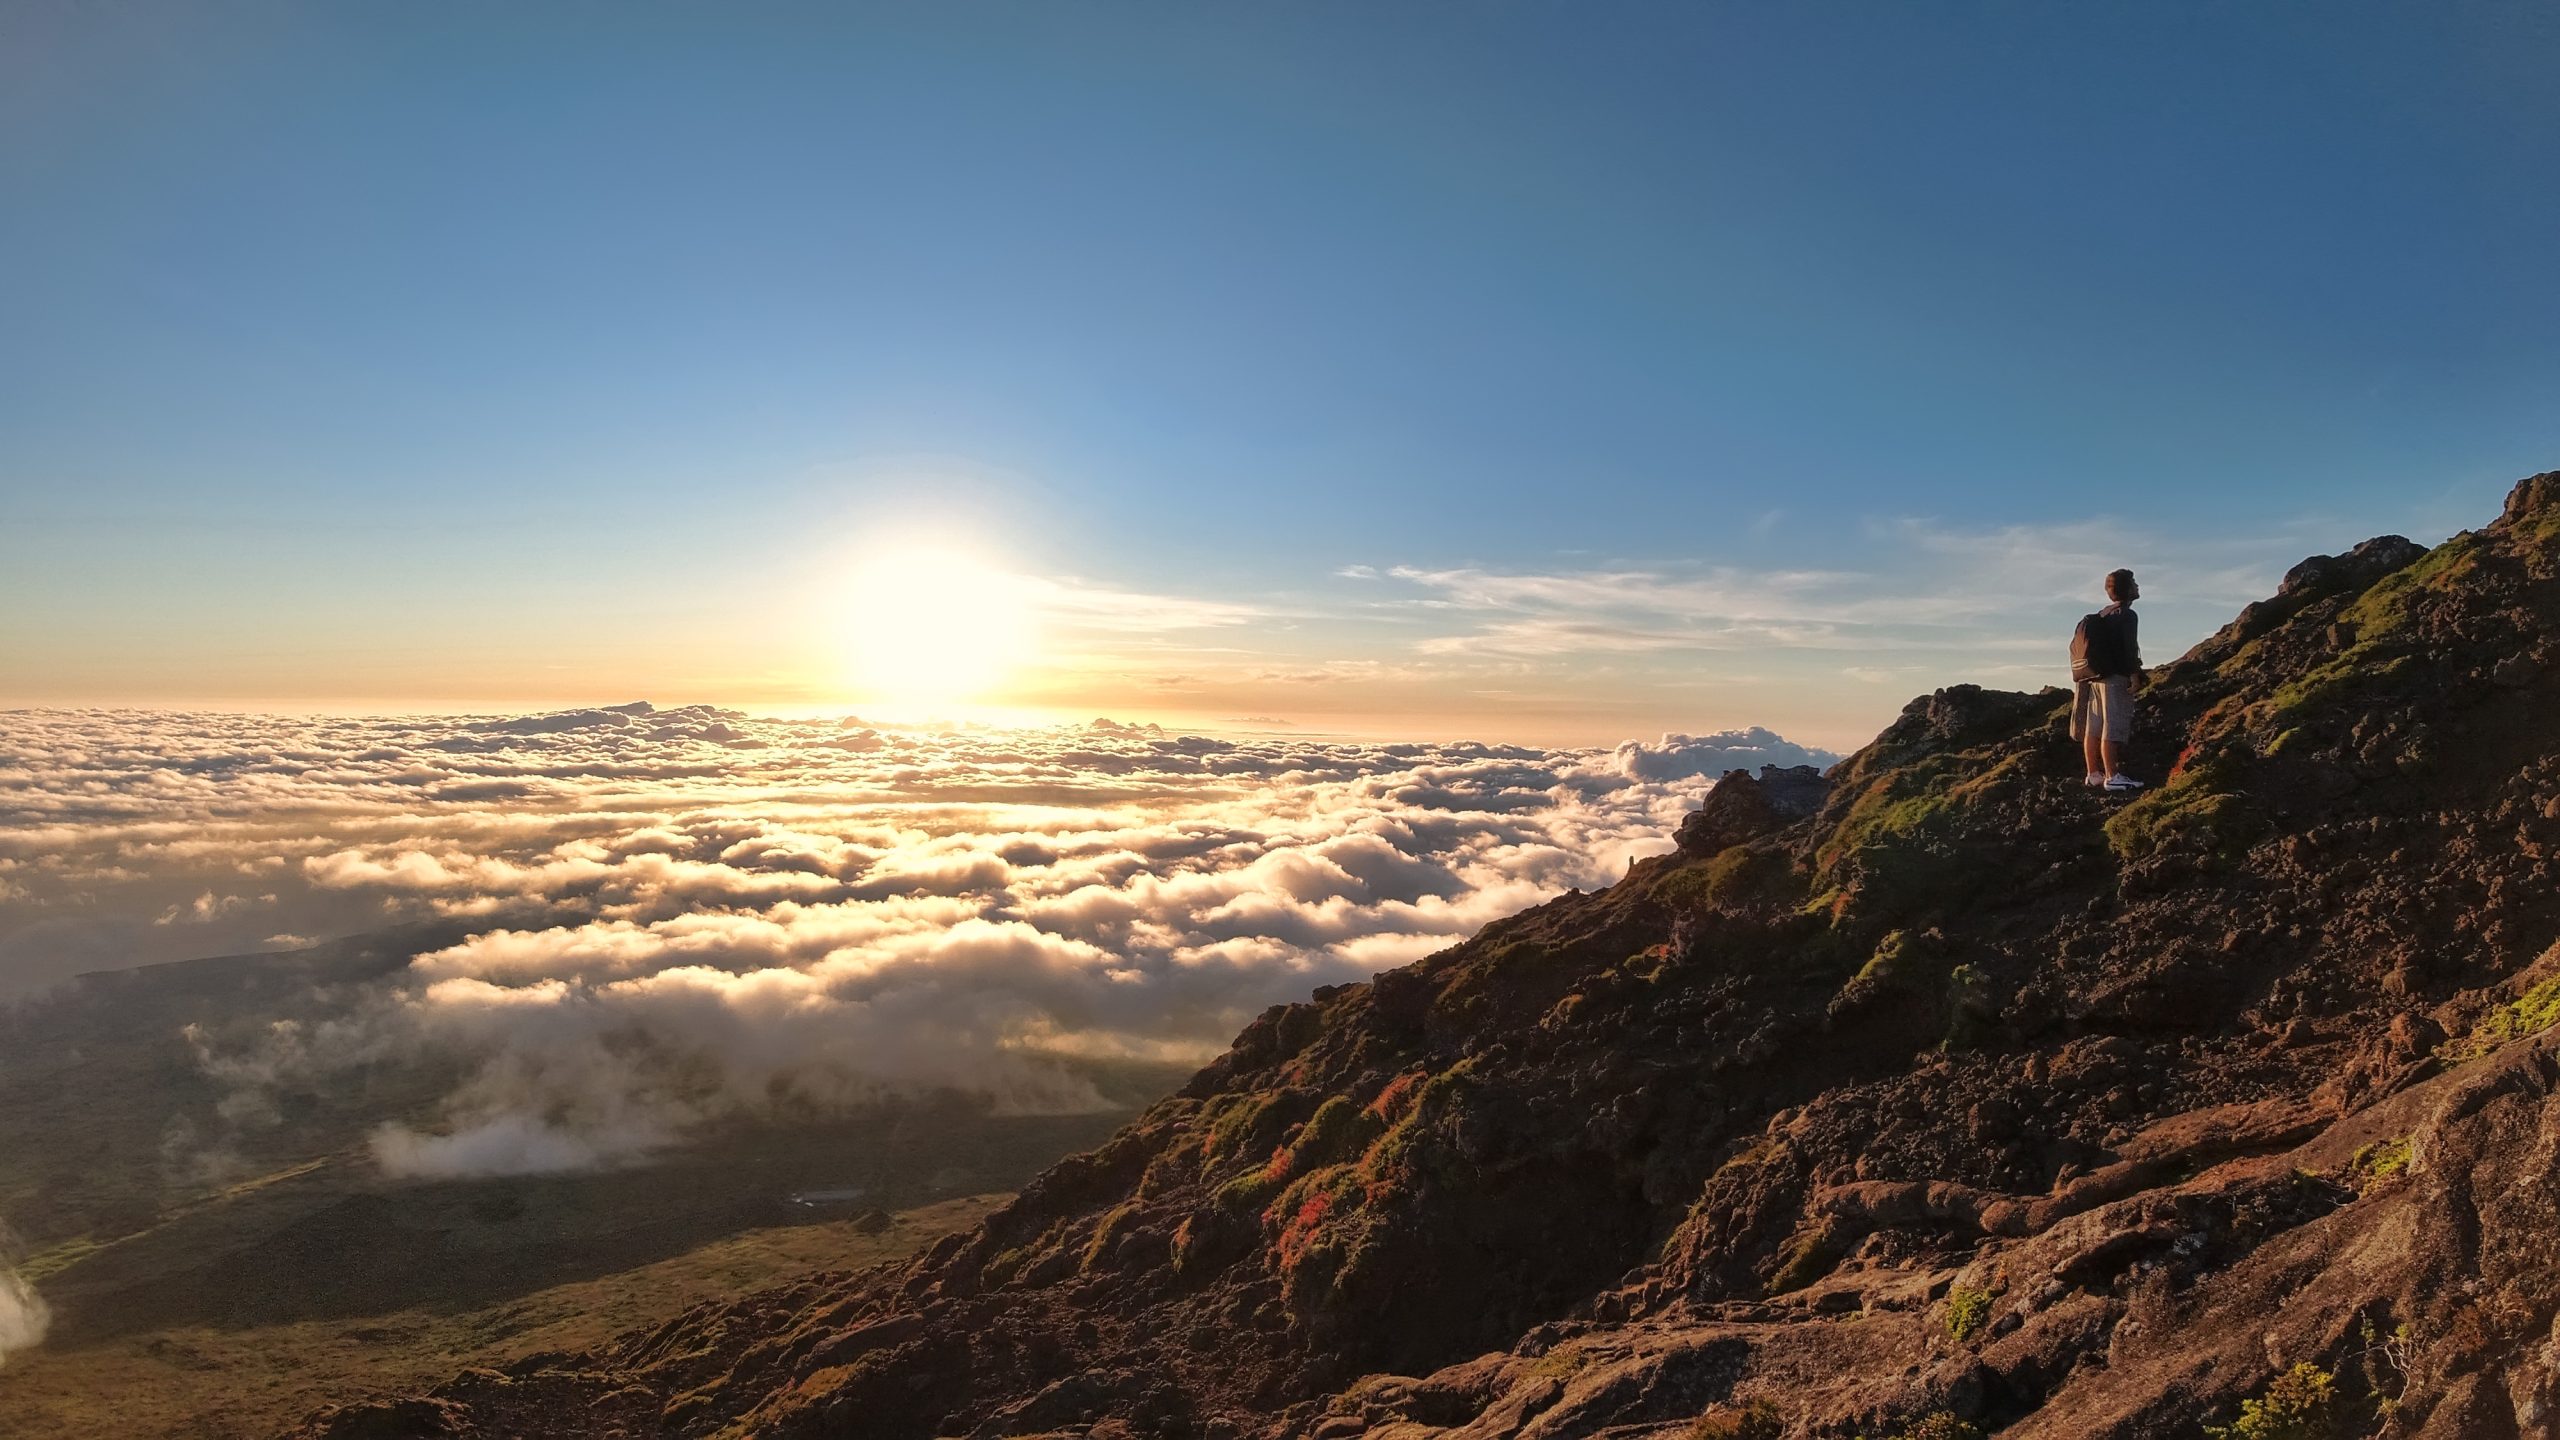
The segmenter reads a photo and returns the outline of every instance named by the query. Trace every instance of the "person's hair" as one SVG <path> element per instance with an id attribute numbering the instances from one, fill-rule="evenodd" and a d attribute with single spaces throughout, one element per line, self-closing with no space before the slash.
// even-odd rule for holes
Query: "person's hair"
<path id="1" fill-rule="evenodd" d="M 2118 569 L 2105 576 L 2105 590 L 2110 599 L 2121 602 L 2127 598 L 2128 593 L 2137 588 L 2134 573 L 2129 569 Z"/>

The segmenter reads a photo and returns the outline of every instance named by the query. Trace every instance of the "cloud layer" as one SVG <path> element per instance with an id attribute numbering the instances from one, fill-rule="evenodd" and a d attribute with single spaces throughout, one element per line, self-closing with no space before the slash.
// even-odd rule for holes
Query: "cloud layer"
<path id="1" fill-rule="evenodd" d="M 909 729 L 633 706 L 528 716 L 370 719 L 52 711 L 0 713 L 0 989 L 99 965 L 288 945 L 405 922 L 444 921 L 451 936 L 332 1020 L 281 1025 L 247 1050 L 200 1041 L 200 1062 L 233 1087 L 244 1124 L 276 1084 L 389 1058 L 458 1055 L 468 1068 L 432 1123 L 380 1133 L 376 1157 L 395 1174 L 461 1174 L 577 1168 L 645 1152 L 726 1115 L 818 1112 L 891 1089 L 957 1086 L 1023 1112 L 1098 1104 L 1072 1059 L 1202 1059 L 1263 1006 L 1415 959 L 1566 887 L 1608 884 L 1636 857 L 1662 851 L 1679 816 L 1728 767 L 1829 762 L 1762 729 L 1582 750 L 1182 734 L 1109 723 L 1039 730 Z"/>

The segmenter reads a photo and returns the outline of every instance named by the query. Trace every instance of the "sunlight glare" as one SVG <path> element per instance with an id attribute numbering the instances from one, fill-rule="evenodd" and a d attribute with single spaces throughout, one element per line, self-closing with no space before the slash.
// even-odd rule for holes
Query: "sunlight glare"
<path id="1" fill-rule="evenodd" d="M 905 707 L 947 706 L 985 698 L 1005 684 L 1031 654 L 1035 635 L 1035 606 L 1028 582 L 957 550 L 923 547 L 873 555 L 857 567 L 845 623 L 852 685 L 866 703 Z"/>

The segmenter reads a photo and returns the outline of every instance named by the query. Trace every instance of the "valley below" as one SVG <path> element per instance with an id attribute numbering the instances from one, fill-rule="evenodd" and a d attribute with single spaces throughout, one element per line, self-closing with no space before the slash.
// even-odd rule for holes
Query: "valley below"
<path id="1" fill-rule="evenodd" d="M 395 934 L 275 955 L 229 957 L 88 977 L 0 1015 L 0 1212 L 14 1217 L 18 1272 L 51 1311 L 45 1341 L 0 1363 L 0 1435 L 106 1440 L 161 1436 L 230 1440 L 275 1435 L 325 1403 L 410 1389 L 459 1367 L 501 1367 L 665 1322 L 690 1306 L 821 1272 L 858 1272 L 979 1222 L 1015 1187 L 1058 1157 L 1097 1142 L 1180 1074 L 1142 1066 L 1090 1071 L 1112 1108 L 1068 1115 L 1005 1115 L 957 1094 L 890 1099 L 840 1115 L 733 1125 L 639 1161 L 580 1171 L 403 1179 L 386 1176 L 366 1141 L 373 1128 L 427 1104 L 448 1077 L 435 1061 L 375 1066 L 341 1087 L 283 1093 L 256 1125 L 222 1124 L 226 1087 L 194 1060 L 188 1037 L 323 1017 L 418 943 Z"/>

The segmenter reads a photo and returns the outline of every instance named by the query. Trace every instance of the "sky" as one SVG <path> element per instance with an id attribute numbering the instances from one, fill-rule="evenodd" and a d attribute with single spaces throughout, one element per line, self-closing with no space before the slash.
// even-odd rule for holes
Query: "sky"
<path id="1" fill-rule="evenodd" d="M 1849 748 L 1934 684 L 2048 684 L 2105 568 L 2140 569 L 2154 660 L 2202 636 L 2305 556 L 2390 531 L 2427 541 L 2491 518 L 2507 485 L 2560 460 L 2560 13 L 2544 5 L 827 5 L 143 5 L 14 0 L 0 32 L 0 703 L 370 712 L 706 702 L 770 713 L 1117 717 L 1207 726 L 1578 745 L 1763 724 L 1803 743 Z"/>

